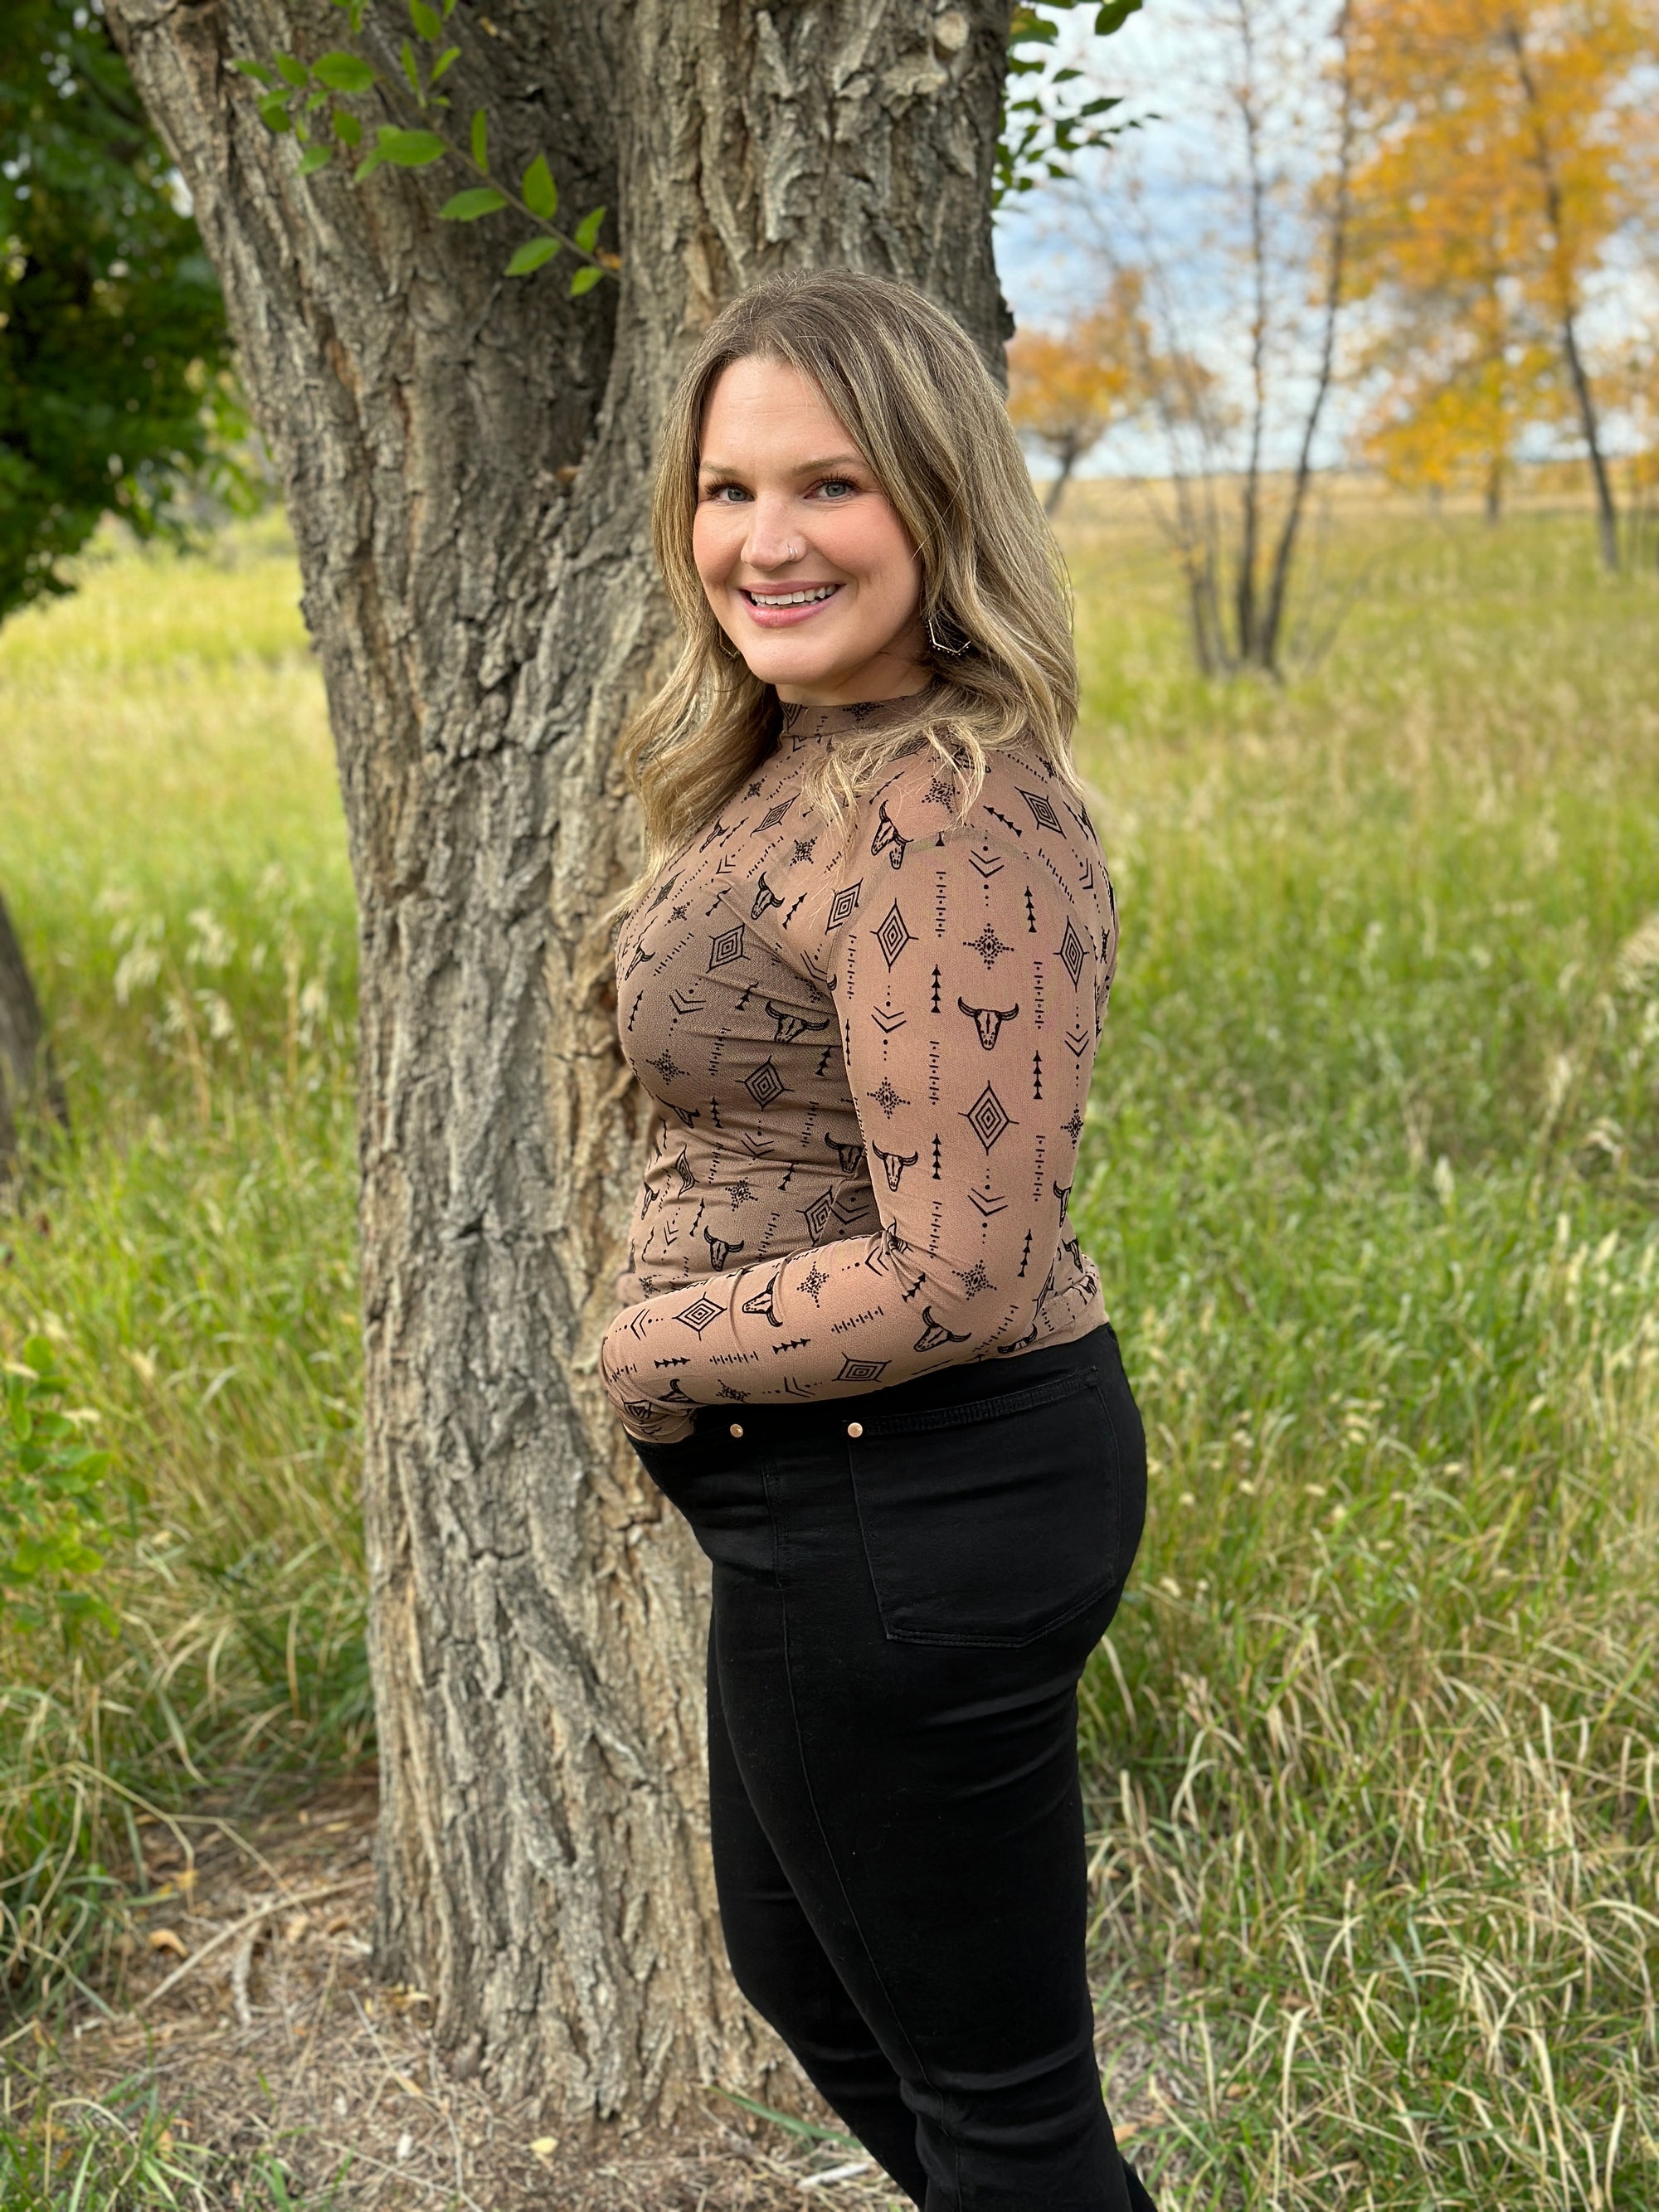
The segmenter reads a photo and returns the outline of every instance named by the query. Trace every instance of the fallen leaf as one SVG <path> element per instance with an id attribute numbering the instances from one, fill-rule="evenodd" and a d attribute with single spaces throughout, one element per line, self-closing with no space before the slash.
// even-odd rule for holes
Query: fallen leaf
<path id="1" fill-rule="evenodd" d="M 307 1911 L 300 1911 L 290 1917 L 284 1924 L 283 1933 L 285 1941 L 291 1944 L 299 1942 L 311 1925 L 311 1916 Z"/>
<path id="2" fill-rule="evenodd" d="M 528 2146 L 530 2154 L 544 2163 L 550 2163 L 552 2157 L 558 2148 L 559 2138 L 554 2136 L 549 2136 L 533 2141 Z"/>
<path id="3" fill-rule="evenodd" d="M 171 1929 L 164 1927 L 149 1931 L 148 1936 L 149 1946 L 152 1950 L 173 1952 L 182 1960 L 189 1956 L 187 1947 L 177 1932 Z"/>

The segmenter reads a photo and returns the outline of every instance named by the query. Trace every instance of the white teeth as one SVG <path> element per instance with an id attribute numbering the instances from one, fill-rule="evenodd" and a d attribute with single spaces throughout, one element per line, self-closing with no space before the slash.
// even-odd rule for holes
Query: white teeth
<path id="1" fill-rule="evenodd" d="M 757 605 L 770 608 L 781 608 L 819 602 L 833 595 L 837 586 L 824 586 L 785 595 L 770 595 L 750 590 L 747 594 Z"/>

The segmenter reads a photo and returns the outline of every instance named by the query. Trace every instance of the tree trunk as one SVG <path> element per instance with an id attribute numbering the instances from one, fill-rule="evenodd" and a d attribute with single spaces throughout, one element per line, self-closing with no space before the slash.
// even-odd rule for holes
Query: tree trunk
<path id="1" fill-rule="evenodd" d="M 1574 283 L 1565 233 L 1565 215 L 1558 173 L 1532 64 L 1520 23 L 1510 15 L 1504 29 L 1533 125 L 1534 163 L 1539 176 L 1554 270 L 1562 350 L 1579 414 L 1596 502 L 1598 543 L 1603 565 L 1614 574 L 1621 568 L 1617 506 L 1601 440 L 1599 412 L 1580 347 Z"/>
<path id="2" fill-rule="evenodd" d="M 1335 173 L 1329 222 L 1320 356 L 1315 386 L 1304 417 L 1296 469 L 1273 561 L 1267 600 L 1255 642 L 1255 659 L 1265 672 L 1280 674 L 1280 648 L 1291 573 L 1312 477 L 1313 453 L 1323 412 L 1335 379 L 1338 328 L 1343 307 L 1351 215 L 1356 108 L 1349 6 L 1341 6 L 1331 35 L 1339 52 L 1340 103 Z"/>
<path id="3" fill-rule="evenodd" d="M 267 135 L 231 58 L 337 46 L 343 19 L 319 0 L 110 0 L 143 95 L 177 157 L 225 289 L 255 407 L 281 458 L 335 732 L 362 929 L 361 1137 L 368 1523 L 381 1785 L 376 1963 L 433 1996 L 439 2037 L 457 2066 L 579 2114 L 666 2116 L 690 2082 L 751 2079 L 770 2052 L 726 1979 L 706 1860 L 702 1705 L 704 1577 L 688 1540 L 640 1474 L 598 1387 L 594 1362 L 641 1151 L 644 1114 L 617 1050 L 602 908 L 633 866 L 636 838 L 612 761 L 618 726 L 665 653 L 668 621 L 648 560 L 647 483 L 654 423 L 685 349 L 723 301 L 769 270 L 836 264 L 912 280 L 954 311 L 997 365 L 1008 325 L 991 261 L 989 199 L 1008 14 L 1004 0 L 836 0 L 772 9 L 742 0 L 508 0 L 451 17 L 455 112 L 485 106 L 505 170 L 545 150 L 568 206 L 611 208 L 623 279 L 573 305 L 558 273 L 503 280 L 509 234 L 435 220 L 459 173 L 384 170 L 359 189 L 334 169 L 301 183 L 292 143 Z M 399 11 L 369 11 L 394 69 Z"/>
<path id="4" fill-rule="evenodd" d="M 3 1168 L 15 1154 L 15 1111 L 33 1092 L 43 1036 L 43 1022 L 32 981 L 3 900 L 0 898 L 0 1168 Z"/>
<path id="5" fill-rule="evenodd" d="M 1051 520 L 1058 514 L 1066 489 L 1083 448 L 1078 441 L 1068 439 L 1054 452 L 1058 465 L 1056 475 L 1051 479 L 1043 500 L 1044 513 Z"/>

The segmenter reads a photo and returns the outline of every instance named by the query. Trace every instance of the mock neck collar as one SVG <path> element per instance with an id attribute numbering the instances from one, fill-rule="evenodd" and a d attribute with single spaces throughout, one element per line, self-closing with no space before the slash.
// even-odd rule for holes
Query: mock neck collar
<path id="1" fill-rule="evenodd" d="M 878 727 L 913 714 L 920 703 L 934 696 L 942 687 L 937 680 L 920 691 L 883 701 L 829 707 L 795 702 L 780 702 L 781 735 L 793 740 L 832 737 L 841 732 Z"/>

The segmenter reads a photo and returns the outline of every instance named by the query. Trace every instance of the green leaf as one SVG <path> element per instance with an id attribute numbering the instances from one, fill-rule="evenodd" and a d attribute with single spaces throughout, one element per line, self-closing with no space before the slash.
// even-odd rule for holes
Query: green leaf
<path id="1" fill-rule="evenodd" d="M 381 157 L 398 167 L 424 167 L 441 159 L 447 150 L 442 139 L 432 131 L 381 125 L 377 131 L 377 144 Z"/>
<path id="2" fill-rule="evenodd" d="M 265 64 L 251 58 L 239 58 L 231 64 L 235 70 L 267 86 L 272 85 L 277 82 L 276 73 Z"/>
<path id="3" fill-rule="evenodd" d="M 592 210 L 581 220 L 574 234 L 576 246 L 584 252 L 593 252 L 606 210 L 602 204 Z"/>
<path id="4" fill-rule="evenodd" d="M 325 145 L 313 145 L 307 149 L 300 161 L 298 173 L 301 177 L 309 176 L 327 165 L 332 158 L 332 149 Z"/>
<path id="5" fill-rule="evenodd" d="M 558 199 L 557 191 L 544 156 L 538 155 L 525 171 L 522 184 L 522 196 L 526 204 L 533 215 L 544 220 L 550 220 L 556 212 Z"/>
<path id="6" fill-rule="evenodd" d="M 361 94 L 371 88 L 376 80 L 376 73 L 370 64 L 359 56 L 343 51 L 332 51 L 319 57 L 313 65 L 313 74 L 319 82 L 335 92 L 343 94 Z"/>
<path id="7" fill-rule="evenodd" d="M 358 118 L 348 111 L 336 109 L 331 118 L 336 136 L 341 143 L 349 147 L 356 147 L 362 142 L 362 126 Z"/>
<path id="8" fill-rule="evenodd" d="M 481 108 L 474 112 L 471 127 L 471 150 L 474 164 L 481 172 L 488 170 L 488 127 L 485 112 Z"/>
<path id="9" fill-rule="evenodd" d="M 460 51 L 459 47 L 451 47 L 445 50 L 432 64 L 428 82 L 432 85 L 435 85 L 459 56 Z"/>
<path id="10" fill-rule="evenodd" d="M 411 21 L 419 36 L 434 43 L 441 34 L 441 20 L 436 9 L 426 3 L 426 0 L 410 0 L 410 14 Z"/>
<path id="11" fill-rule="evenodd" d="M 386 156 L 377 148 L 369 152 L 357 165 L 353 173 L 352 182 L 359 185 L 365 180 L 382 165 Z"/>
<path id="12" fill-rule="evenodd" d="M 493 187 L 484 186 L 466 189 L 453 197 L 440 210 L 441 219 L 465 222 L 471 222 L 497 211 L 509 204 L 506 195 Z"/>
<path id="13" fill-rule="evenodd" d="M 308 73 L 305 66 L 296 58 L 279 52 L 273 58 L 276 68 L 285 81 L 296 89 L 305 87 L 308 82 Z"/>
<path id="14" fill-rule="evenodd" d="M 561 241 L 542 235 L 526 241 L 516 249 L 507 265 L 506 273 L 510 276 L 525 276 L 541 267 L 559 252 Z"/>
<path id="15" fill-rule="evenodd" d="M 293 120 L 288 107 L 288 94 L 282 93 L 270 93 L 260 99 L 257 104 L 258 113 L 268 129 L 277 134 L 290 131 Z"/>
<path id="16" fill-rule="evenodd" d="M 600 282 L 603 273 L 599 267 L 591 264 L 576 271 L 570 281 L 569 295 L 572 299 L 581 297 Z"/>
<path id="17" fill-rule="evenodd" d="M 404 40 L 401 49 L 401 61 L 405 77 L 418 100 L 424 100 L 418 68 L 411 44 L 408 40 Z"/>
<path id="18" fill-rule="evenodd" d="M 1096 35 L 1102 37 L 1111 35 L 1121 28 L 1133 15 L 1139 11 L 1145 0 L 1108 0 L 1108 3 L 1098 8 L 1094 27 Z"/>

